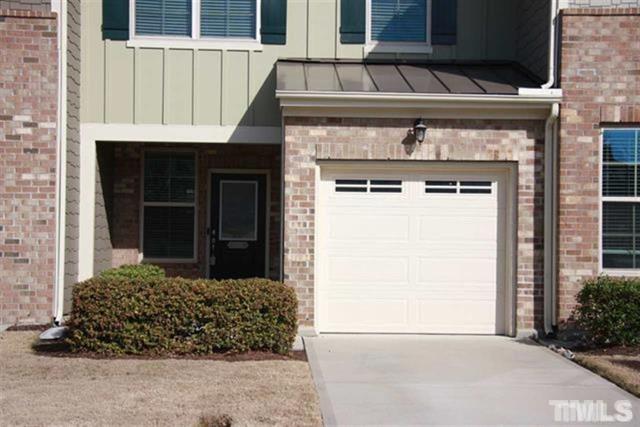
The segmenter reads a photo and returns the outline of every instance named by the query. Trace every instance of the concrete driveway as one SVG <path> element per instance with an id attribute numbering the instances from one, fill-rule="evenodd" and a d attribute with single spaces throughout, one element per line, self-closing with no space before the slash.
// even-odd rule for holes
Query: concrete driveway
<path id="1" fill-rule="evenodd" d="M 640 400 L 607 381 L 542 347 L 532 343 L 523 343 L 504 337 L 356 335 L 330 335 L 305 339 L 307 352 L 318 391 L 324 420 L 328 425 L 598 425 L 591 422 L 555 422 L 553 400 L 603 400 L 607 405 L 607 414 L 617 414 L 614 403 L 626 399 L 632 405 L 633 419 L 625 423 L 607 423 L 607 425 L 640 425 Z M 576 413 L 568 409 L 564 416 Z"/>

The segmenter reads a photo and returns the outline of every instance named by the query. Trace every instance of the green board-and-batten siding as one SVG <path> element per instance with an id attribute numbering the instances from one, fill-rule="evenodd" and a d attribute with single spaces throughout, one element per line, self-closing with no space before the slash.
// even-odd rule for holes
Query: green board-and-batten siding
<path id="1" fill-rule="evenodd" d="M 363 57 L 362 45 L 341 43 L 339 30 L 340 14 L 339 0 L 288 0 L 286 45 L 264 45 L 262 51 L 236 51 L 209 49 L 174 49 L 127 47 L 125 41 L 102 40 L 102 2 L 82 2 L 82 122 L 111 123 L 280 126 L 280 113 L 274 94 L 275 88 L 274 63 L 279 58 L 307 58 L 358 59 Z M 512 0 L 458 0 L 458 25 L 456 46 L 435 46 L 431 59 L 494 59 L 511 60 L 516 58 L 517 14 L 517 3 Z"/>

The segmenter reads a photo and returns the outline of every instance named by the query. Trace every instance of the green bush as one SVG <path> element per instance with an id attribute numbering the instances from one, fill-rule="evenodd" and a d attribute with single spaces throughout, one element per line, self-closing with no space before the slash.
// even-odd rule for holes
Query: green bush
<path id="1" fill-rule="evenodd" d="M 161 268 L 155 265 L 147 264 L 138 264 L 136 265 L 124 265 L 119 267 L 106 270 L 100 273 L 98 277 L 105 279 L 137 279 L 144 280 L 161 279 L 165 277 L 165 271 Z"/>
<path id="2" fill-rule="evenodd" d="M 578 326 L 586 332 L 587 337 L 593 344 L 602 345 L 633 345 L 640 344 L 640 279 L 630 279 L 602 276 L 585 282 L 582 290 L 578 293 L 577 300 L 579 305 L 575 313 Z"/>
<path id="3" fill-rule="evenodd" d="M 85 351 L 107 354 L 206 354 L 222 352 L 268 351 L 283 354 L 290 352 L 297 330 L 297 300 L 294 290 L 282 283 L 263 279 L 229 280 L 222 281 L 175 279 L 129 280 L 102 278 L 98 277 L 78 284 L 73 289 L 73 302 L 69 325 L 71 350 L 81 352 Z"/>

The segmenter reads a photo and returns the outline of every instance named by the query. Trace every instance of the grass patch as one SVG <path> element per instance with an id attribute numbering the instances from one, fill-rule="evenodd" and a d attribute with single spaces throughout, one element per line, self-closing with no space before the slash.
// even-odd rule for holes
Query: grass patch
<path id="1" fill-rule="evenodd" d="M 315 388 L 307 362 L 272 354 L 271 360 L 248 360 L 232 364 L 225 360 L 186 358 L 141 358 L 95 359 L 88 357 L 51 357 L 32 351 L 32 344 L 37 338 L 38 332 L 0 332 L 0 383 L 4 389 L 0 405 L 0 425 L 53 425 L 76 426 L 104 425 L 123 426 L 168 426 L 225 425 L 212 423 L 223 421 L 222 414 L 231 417 L 233 426 L 274 425 L 321 426 L 322 422 Z M 198 424 L 202 420 L 210 424 Z"/>
<path id="2" fill-rule="evenodd" d="M 621 347 L 621 348 L 604 349 L 586 352 L 578 353 L 576 355 L 575 361 L 586 368 L 605 378 L 634 395 L 640 398 L 640 347 L 628 348 Z"/>

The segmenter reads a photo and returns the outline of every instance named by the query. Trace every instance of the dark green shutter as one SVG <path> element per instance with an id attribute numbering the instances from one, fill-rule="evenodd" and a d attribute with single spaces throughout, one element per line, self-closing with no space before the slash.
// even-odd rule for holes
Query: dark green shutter
<path id="1" fill-rule="evenodd" d="M 102 27 L 103 39 L 120 40 L 129 40 L 129 0 L 103 0 L 103 23 Z"/>
<path id="2" fill-rule="evenodd" d="M 264 44 L 286 44 L 287 7 L 287 0 L 262 0 L 261 5 L 261 42 Z"/>
<path id="3" fill-rule="evenodd" d="M 433 28 L 432 35 L 432 45 L 452 45 L 456 44 L 457 38 L 457 0 L 432 0 L 432 24 Z"/>
<path id="4" fill-rule="evenodd" d="M 366 0 L 341 0 L 341 19 L 340 26 L 341 42 L 344 44 L 361 44 L 365 43 L 366 20 Z"/>

